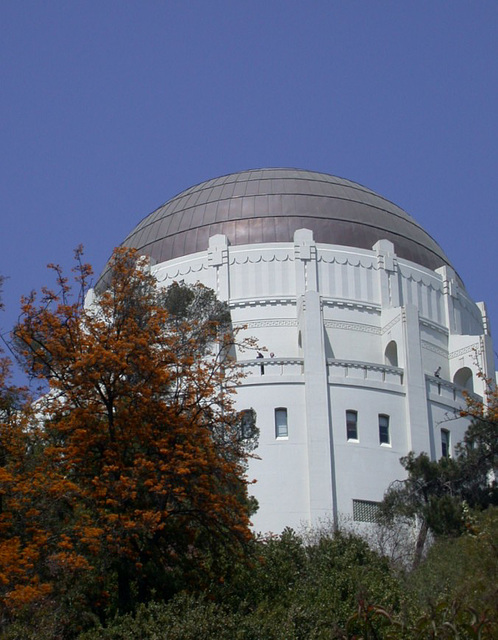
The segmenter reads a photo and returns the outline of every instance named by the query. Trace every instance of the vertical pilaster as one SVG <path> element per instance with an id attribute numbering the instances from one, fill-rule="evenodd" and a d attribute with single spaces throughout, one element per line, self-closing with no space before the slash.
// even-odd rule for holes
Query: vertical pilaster
<path id="1" fill-rule="evenodd" d="M 337 520 L 335 490 L 332 432 L 330 421 L 329 399 L 324 339 L 324 328 L 317 274 L 317 254 L 312 232 L 304 229 L 296 231 L 294 236 L 298 309 L 298 318 L 302 342 L 304 363 L 305 405 L 307 440 L 309 496 L 309 517 L 311 525 L 332 518 L 335 525 Z"/>
<path id="2" fill-rule="evenodd" d="M 490 325 L 485 302 L 478 302 L 477 305 L 481 313 L 483 326 L 483 334 L 480 338 L 480 345 L 482 356 L 482 372 L 484 375 L 485 379 L 494 379 L 495 377 L 495 362 L 493 344 Z"/>
<path id="3" fill-rule="evenodd" d="M 418 452 L 429 452 L 432 458 L 435 454 L 435 446 L 433 440 L 433 435 L 428 428 L 429 423 L 426 382 L 423 368 L 418 308 L 414 304 L 409 304 L 404 307 L 402 312 L 403 334 L 405 357 L 405 364 L 406 411 L 408 427 L 408 449 Z"/>
<path id="4" fill-rule="evenodd" d="M 491 331 L 489 319 L 485 302 L 477 302 L 476 304 L 481 314 L 483 326 L 483 331 L 484 335 L 488 335 L 491 336 Z"/>
<path id="5" fill-rule="evenodd" d="M 219 234 L 209 237 L 208 256 L 208 265 L 215 269 L 215 273 L 213 287 L 219 299 L 223 301 L 228 301 L 230 297 L 229 264 L 228 263 L 229 258 L 228 241 L 227 236 Z"/>
<path id="6" fill-rule="evenodd" d="M 379 286 L 382 309 L 397 307 L 401 305 L 401 296 L 399 276 L 397 265 L 397 258 L 394 249 L 393 243 L 387 240 L 383 239 L 373 245 L 373 250 L 376 251 L 379 280 Z"/>
<path id="7" fill-rule="evenodd" d="M 441 275 L 443 285 L 444 305 L 446 320 L 446 324 L 451 335 L 455 334 L 459 335 L 462 333 L 461 326 L 461 319 L 459 311 L 456 307 L 455 302 L 457 295 L 457 284 L 455 271 L 446 265 L 436 269 L 436 272 Z"/>
<path id="8" fill-rule="evenodd" d="M 296 292 L 297 296 L 304 294 L 307 290 L 318 291 L 317 259 L 316 246 L 313 237 L 313 231 L 306 229 L 299 229 L 294 234 L 294 246 L 296 277 Z"/>

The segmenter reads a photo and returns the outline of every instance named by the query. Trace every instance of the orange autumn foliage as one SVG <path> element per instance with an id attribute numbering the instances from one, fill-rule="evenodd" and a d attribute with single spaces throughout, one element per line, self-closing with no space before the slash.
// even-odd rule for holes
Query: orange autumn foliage
<path id="1" fill-rule="evenodd" d="M 19 410 L 9 424 L 2 424 L 2 443 L 8 429 L 14 430 L 0 475 L 5 506 L 0 516 L 0 599 L 5 607 L 15 608 L 47 597 L 56 598 L 62 583 L 77 574 L 82 584 L 88 581 L 97 600 L 114 585 L 120 610 L 126 610 L 153 591 L 160 597 L 225 573 L 230 558 L 242 555 L 251 537 L 249 526 L 250 507 L 245 472 L 249 451 L 240 429 L 240 415 L 233 407 L 233 394 L 241 376 L 230 354 L 236 339 L 223 308 L 204 287 L 176 288 L 172 291 L 161 291 L 146 264 L 130 250 L 116 250 L 106 281 L 89 306 L 83 305 L 91 270 L 77 258 L 76 293 L 56 266 L 57 292 L 45 289 L 39 302 L 34 295 L 23 300 L 22 318 L 15 330 L 15 345 L 28 373 L 45 384 L 46 393 L 30 407 Z M 209 303 L 215 313 L 203 313 Z"/>

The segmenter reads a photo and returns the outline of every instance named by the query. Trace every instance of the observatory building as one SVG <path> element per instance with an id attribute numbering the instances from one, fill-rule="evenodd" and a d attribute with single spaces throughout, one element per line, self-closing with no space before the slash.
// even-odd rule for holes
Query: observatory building
<path id="1" fill-rule="evenodd" d="M 142 220 L 122 243 L 151 258 L 152 270 L 162 287 L 177 281 L 206 284 L 229 304 L 234 326 L 246 326 L 247 335 L 256 337 L 264 358 L 248 352 L 236 354 L 247 375 L 237 394 L 238 409 L 255 408 L 260 435 L 257 458 L 250 462 L 249 476 L 258 480 L 252 488 L 260 507 L 253 519 L 255 530 L 279 532 L 285 527 L 340 520 L 342 516 L 363 522 L 374 520 L 376 505 L 391 482 L 404 476 L 399 459 L 410 451 L 426 452 L 434 459 L 450 455 L 465 433 L 465 419 L 449 419 L 464 402 L 463 390 L 483 396 L 483 383 L 477 372 L 494 375 L 491 339 L 484 304 L 473 302 L 441 247 L 407 213 L 381 196 L 354 182 L 325 174 L 295 169 L 261 169 L 219 177 L 185 190 Z"/>

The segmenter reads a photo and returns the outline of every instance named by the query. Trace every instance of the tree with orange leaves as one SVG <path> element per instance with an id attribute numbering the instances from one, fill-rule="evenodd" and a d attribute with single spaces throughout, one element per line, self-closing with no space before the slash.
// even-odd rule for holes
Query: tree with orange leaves
<path id="1" fill-rule="evenodd" d="M 46 539 L 46 531 L 37 526 L 36 519 L 41 503 L 33 499 L 35 491 L 32 470 L 36 466 L 37 450 L 37 433 L 31 427 L 32 413 L 30 399 L 25 389 L 17 387 L 11 383 L 11 361 L 0 348 L 0 592 L 2 596 L 1 621 L 2 627 L 8 618 L 9 609 L 22 607 L 28 602 L 46 597 L 51 590 L 50 585 L 45 583 L 35 568 L 41 557 Z M 4 306 L 0 303 L 0 310 Z"/>
<path id="2" fill-rule="evenodd" d="M 213 578 L 222 579 L 233 559 L 241 556 L 251 538 L 249 519 L 252 504 L 247 494 L 246 463 L 250 449 L 240 427 L 241 415 L 234 409 L 233 396 L 241 374 L 230 356 L 236 336 L 230 329 L 229 313 L 207 288 L 178 285 L 161 291 L 145 262 L 131 250 L 116 250 L 104 286 L 84 305 L 91 270 L 77 251 L 76 293 L 56 266 L 57 291 L 45 289 L 39 302 L 34 295 L 23 300 L 22 317 L 14 332 L 16 348 L 27 372 L 46 386 L 46 393 L 34 404 L 32 425 L 19 431 L 38 442 L 27 476 L 22 468 L 17 473 L 21 496 L 32 508 L 27 510 L 29 541 L 38 554 L 29 567 L 43 588 L 33 593 L 33 601 L 48 592 L 55 598 L 61 576 L 72 575 L 89 585 L 85 598 L 92 593 L 94 609 L 115 605 L 122 612 L 154 594 L 163 599 L 181 588 L 200 586 Z M 27 568 L 21 568 L 19 577 L 4 584 L 3 601 L 8 604 L 16 584 L 26 583 Z M 18 554 L 26 552 L 28 542 L 20 537 Z M 1 516 L 5 523 L 12 517 L 12 508 Z M 0 570 L 9 564 L 9 558 L 1 556 Z"/>

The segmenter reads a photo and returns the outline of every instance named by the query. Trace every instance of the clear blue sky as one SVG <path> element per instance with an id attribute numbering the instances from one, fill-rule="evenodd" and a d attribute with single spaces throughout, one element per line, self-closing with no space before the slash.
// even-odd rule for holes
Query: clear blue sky
<path id="1" fill-rule="evenodd" d="M 0 208 L 2 219 L 0 238 L 0 273 L 9 277 L 4 289 L 5 312 L 0 316 L 2 331 L 8 330 L 18 313 L 20 295 L 51 281 L 45 266 L 50 261 L 70 267 L 73 248 L 82 243 L 96 271 L 140 219 L 181 190 L 206 179 L 247 168 L 285 166 L 323 171 L 361 182 L 404 208 L 439 241 L 476 300 L 485 300 L 498 337 L 498 306 L 495 289 L 496 276 L 498 163 L 498 2 L 476 1 L 235 0 L 85 0 L 0 0 Z"/>

